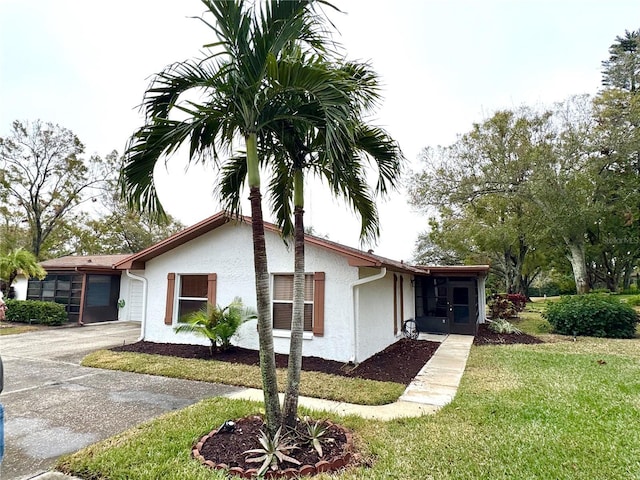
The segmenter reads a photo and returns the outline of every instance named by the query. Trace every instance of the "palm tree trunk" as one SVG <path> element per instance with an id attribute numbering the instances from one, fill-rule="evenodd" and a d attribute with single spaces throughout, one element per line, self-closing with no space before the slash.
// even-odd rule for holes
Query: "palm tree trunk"
<path id="1" fill-rule="evenodd" d="M 294 429 L 296 423 L 301 371 L 304 322 L 305 276 L 304 235 L 304 217 L 303 176 L 302 171 L 297 170 L 294 175 L 294 269 L 293 296 L 293 306 L 287 383 L 284 400 L 283 425 Z"/>
<path id="2" fill-rule="evenodd" d="M 246 137 L 248 175 L 250 190 L 250 196 L 253 240 L 256 295 L 258 318 L 259 354 L 264 397 L 266 424 L 267 430 L 273 436 L 281 424 L 281 412 L 279 402 L 272 328 L 272 321 L 270 303 L 270 291 L 267 258 L 259 179 L 259 167 L 257 157 L 257 147 L 255 134 Z"/>

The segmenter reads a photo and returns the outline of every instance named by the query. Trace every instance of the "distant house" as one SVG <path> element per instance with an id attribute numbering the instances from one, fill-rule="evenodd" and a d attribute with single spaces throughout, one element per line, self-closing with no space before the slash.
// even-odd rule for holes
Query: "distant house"
<path id="1" fill-rule="evenodd" d="M 414 317 L 422 330 L 443 333 L 475 334 L 478 323 L 485 320 L 485 279 L 488 266 L 423 267 L 389 259 L 306 234 L 306 264 L 305 318 L 303 354 L 341 361 L 361 362 L 399 339 L 403 321 Z M 203 307 L 207 302 L 226 305 L 239 295 L 246 305 L 255 306 L 255 292 L 251 225 L 249 219 L 233 220 L 220 212 L 136 254 L 103 259 L 104 271 L 87 270 L 86 261 L 78 273 L 85 273 L 79 320 L 86 322 L 98 318 L 88 314 L 96 301 L 107 303 L 106 278 L 112 278 L 109 296 L 118 291 L 120 307 L 115 310 L 120 320 L 140 320 L 144 340 L 156 342 L 206 344 L 200 337 L 175 334 L 174 328 L 185 314 Z M 293 253 L 283 241 L 276 226 L 265 223 L 268 264 L 271 280 L 274 347 L 278 353 L 288 353 L 292 303 Z M 258 349 L 256 320 L 241 326 L 237 341 L 240 346 Z M 120 279 L 119 288 L 115 289 L 116 278 Z M 104 289 L 96 289 L 95 284 L 102 284 Z"/>
<path id="2" fill-rule="evenodd" d="M 104 321 L 114 321 L 119 319 L 118 302 L 120 297 L 121 271 L 114 270 L 113 265 L 130 255 L 93 255 L 91 256 L 67 256 L 41 262 L 41 266 L 47 271 L 47 276 L 43 280 L 20 278 L 16 286 L 18 298 L 34 300 L 53 301 L 65 305 L 70 321 L 75 322 L 90 323 Z"/>

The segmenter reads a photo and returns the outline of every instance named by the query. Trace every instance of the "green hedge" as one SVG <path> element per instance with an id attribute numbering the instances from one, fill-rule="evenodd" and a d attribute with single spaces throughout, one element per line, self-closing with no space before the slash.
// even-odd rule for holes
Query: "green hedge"
<path id="1" fill-rule="evenodd" d="M 25 323 L 33 323 L 56 326 L 61 325 L 69 320 L 64 305 L 53 302 L 26 300 L 22 301 L 18 300 L 6 300 L 7 307 L 6 316 L 7 321 Z"/>
<path id="2" fill-rule="evenodd" d="M 639 319 L 633 308 L 626 304 L 621 302 L 615 297 L 597 294 L 590 294 L 570 297 L 563 297 L 560 301 L 549 304 L 546 311 L 543 315 L 553 327 L 554 332 L 566 335 L 576 335 L 615 338 L 631 338 L 635 336 L 636 325 Z"/>

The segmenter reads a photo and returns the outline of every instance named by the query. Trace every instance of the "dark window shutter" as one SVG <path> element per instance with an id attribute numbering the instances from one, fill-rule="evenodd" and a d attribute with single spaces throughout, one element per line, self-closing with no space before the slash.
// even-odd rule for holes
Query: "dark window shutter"
<path id="1" fill-rule="evenodd" d="M 172 325 L 173 313 L 174 298 L 175 290 L 175 273 L 168 273 L 167 278 L 167 292 L 166 307 L 164 323 L 167 325 Z"/>
<path id="2" fill-rule="evenodd" d="M 325 272 L 315 272 L 313 279 L 314 283 L 313 326 L 313 334 L 316 336 L 324 336 L 324 313 L 325 291 Z"/>
<path id="3" fill-rule="evenodd" d="M 212 273 L 207 276 L 208 281 L 207 298 L 208 303 L 214 306 L 216 305 L 217 285 L 217 273 Z"/>

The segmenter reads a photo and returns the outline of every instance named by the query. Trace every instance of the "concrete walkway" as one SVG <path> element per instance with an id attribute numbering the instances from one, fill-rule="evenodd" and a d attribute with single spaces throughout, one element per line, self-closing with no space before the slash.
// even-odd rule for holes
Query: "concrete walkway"
<path id="1" fill-rule="evenodd" d="M 341 415 L 356 415 L 365 418 L 384 420 L 391 420 L 397 418 L 415 417 L 434 413 L 453 400 L 465 369 L 467 360 L 473 340 L 473 336 L 463 335 L 450 335 L 446 336 L 426 336 L 420 337 L 433 341 L 442 341 L 441 345 L 407 388 L 399 400 L 391 404 L 376 406 L 359 405 L 301 396 L 299 400 L 299 405 L 315 410 L 332 412 Z M 228 398 L 264 401 L 262 390 L 254 389 L 244 389 L 244 390 L 225 395 Z"/>

